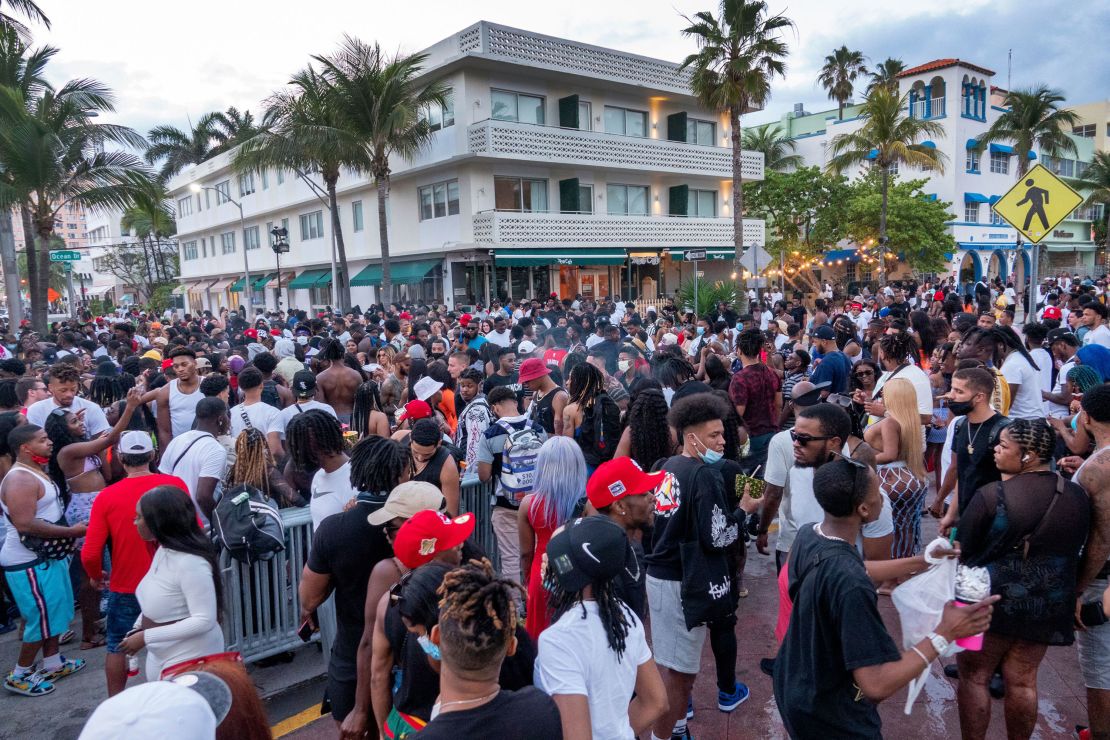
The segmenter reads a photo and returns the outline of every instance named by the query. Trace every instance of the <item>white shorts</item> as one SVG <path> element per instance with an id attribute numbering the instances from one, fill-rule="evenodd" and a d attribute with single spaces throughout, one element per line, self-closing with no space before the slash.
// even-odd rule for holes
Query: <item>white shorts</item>
<path id="1" fill-rule="evenodd" d="M 703 646 L 707 632 L 706 625 L 700 625 L 691 630 L 686 629 L 680 594 L 681 581 L 662 580 L 646 575 L 646 586 L 651 626 L 652 651 L 657 664 L 681 673 L 696 674 L 700 672 Z"/>

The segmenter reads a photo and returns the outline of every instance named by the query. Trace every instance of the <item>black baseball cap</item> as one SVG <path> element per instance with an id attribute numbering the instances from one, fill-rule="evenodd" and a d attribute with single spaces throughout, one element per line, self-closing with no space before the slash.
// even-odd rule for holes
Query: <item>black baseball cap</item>
<path id="1" fill-rule="evenodd" d="M 293 390 L 299 396 L 306 396 L 310 395 L 315 391 L 317 384 L 316 376 L 312 371 L 306 370 L 302 370 L 295 373 L 293 380 Z"/>
<path id="2" fill-rule="evenodd" d="M 625 568 L 629 549 L 627 537 L 623 529 L 605 517 L 595 516 L 574 519 L 554 534 L 548 544 L 546 552 L 548 572 L 553 575 L 563 589 L 569 592 L 578 592 L 588 585 L 613 579 Z"/>
<path id="3" fill-rule="evenodd" d="M 1077 335 L 1068 328 L 1060 327 L 1050 331 L 1047 335 L 1046 341 L 1050 345 L 1058 341 L 1061 341 L 1071 346 L 1079 346 L 1080 343 Z"/>

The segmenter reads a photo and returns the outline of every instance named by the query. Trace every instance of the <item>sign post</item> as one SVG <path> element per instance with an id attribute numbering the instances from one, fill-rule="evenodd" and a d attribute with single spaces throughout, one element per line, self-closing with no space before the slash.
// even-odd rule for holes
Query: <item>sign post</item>
<path id="1" fill-rule="evenodd" d="M 1083 202 L 1084 198 L 1062 180 L 1039 163 L 1028 172 L 1004 195 L 992 206 L 993 210 L 1019 232 L 1017 247 L 1021 247 L 1023 237 L 1031 243 L 1033 248 L 1030 260 L 1030 309 L 1035 316 L 1037 310 L 1039 253 L 1040 242 L 1077 207 Z"/>
<path id="2" fill-rule="evenodd" d="M 698 262 L 707 259 L 707 251 L 704 249 L 691 249 L 683 251 L 683 260 L 692 262 L 694 267 L 694 311 L 696 319 L 700 313 L 699 307 L 700 301 L 699 287 Z"/>

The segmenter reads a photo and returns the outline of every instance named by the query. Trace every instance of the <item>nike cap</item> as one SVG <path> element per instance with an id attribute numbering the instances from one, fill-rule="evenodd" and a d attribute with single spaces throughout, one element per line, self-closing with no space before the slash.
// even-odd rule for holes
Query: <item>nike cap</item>
<path id="1" fill-rule="evenodd" d="M 636 558 L 629 547 L 627 536 L 622 528 L 602 515 L 574 519 L 555 533 L 549 542 L 544 556 L 546 575 L 553 576 L 563 589 L 576 594 L 589 584 L 609 581 L 618 576 L 628 564 L 628 557 Z"/>

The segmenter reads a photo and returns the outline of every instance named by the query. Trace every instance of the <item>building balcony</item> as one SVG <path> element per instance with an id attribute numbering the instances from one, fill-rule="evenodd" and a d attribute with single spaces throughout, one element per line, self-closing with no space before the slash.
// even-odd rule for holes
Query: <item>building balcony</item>
<path id="1" fill-rule="evenodd" d="M 910 117 L 920 119 L 929 119 L 945 117 L 946 112 L 945 97 L 936 97 L 931 99 L 919 100 L 915 100 L 910 107 Z"/>
<path id="2" fill-rule="evenodd" d="M 648 171 L 727 178 L 732 176 L 732 148 L 691 144 L 684 142 L 496 120 L 491 119 L 471 125 L 468 130 L 468 151 L 477 156 L 626 170 Z M 764 164 L 762 153 L 742 150 L 742 180 L 747 181 L 762 180 Z"/>
<path id="3" fill-rule="evenodd" d="M 473 239 L 479 245 L 518 247 L 568 247 L 609 246 L 647 249 L 681 247 L 733 247 L 733 222 L 731 218 L 712 218 L 532 212 L 486 211 L 473 216 Z M 765 222 L 760 219 L 743 219 L 743 246 L 765 245 Z"/>

